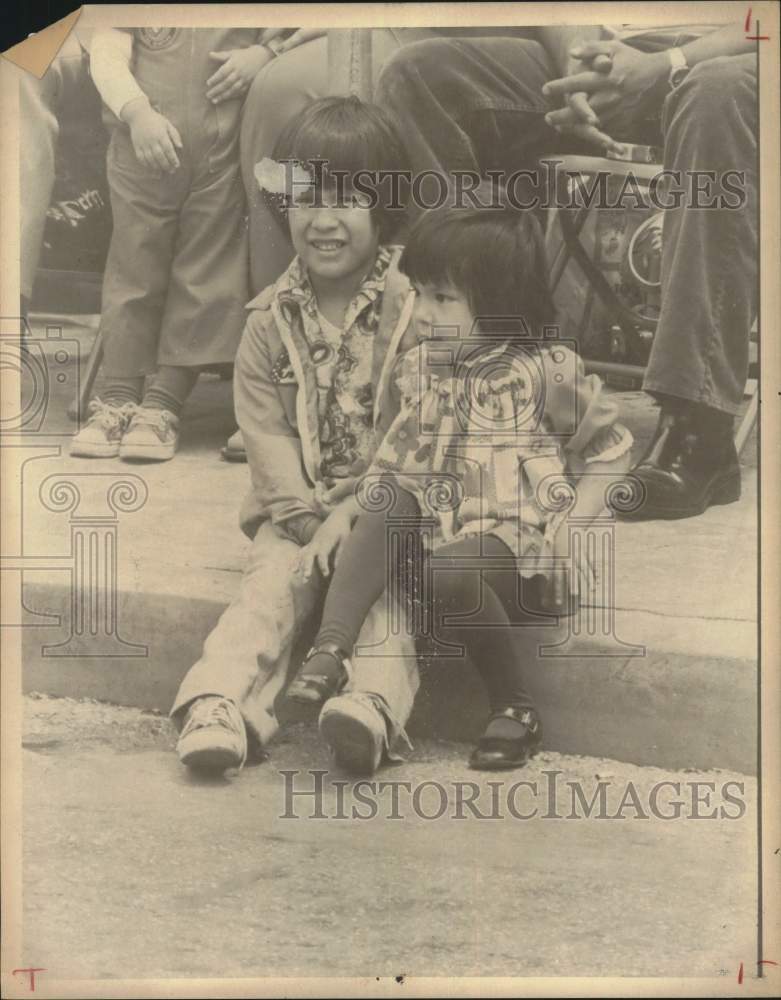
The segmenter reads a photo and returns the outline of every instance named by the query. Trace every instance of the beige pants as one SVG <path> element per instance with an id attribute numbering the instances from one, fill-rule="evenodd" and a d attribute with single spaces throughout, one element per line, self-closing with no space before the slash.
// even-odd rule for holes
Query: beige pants
<path id="1" fill-rule="evenodd" d="M 194 699 L 206 695 L 218 695 L 232 699 L 238 705 L 251 735 L 264 746 L 279 728 L 273 705 L 285 684 L 292 650 L 307 631 L 316 626 L 326 587 L 318 574 L 305 581 L 295 572 L 300 551 L 296 544 L 277 535 L 270 522 L 263 523 L 257 533 L 237 597 L 230 604 L 205 642 L 202 656 L 184 678 L 170 714 L 181 724 L 181 710 Z M 389 719 L 402 728 L 407 722 L 419 682 L 414 640 L 405 635 L 388 636 L 389 617 L 384 595 L 373 607 L 360 634 L 353 659 L 354 675 L 349 688 L 381 697 Z"/>

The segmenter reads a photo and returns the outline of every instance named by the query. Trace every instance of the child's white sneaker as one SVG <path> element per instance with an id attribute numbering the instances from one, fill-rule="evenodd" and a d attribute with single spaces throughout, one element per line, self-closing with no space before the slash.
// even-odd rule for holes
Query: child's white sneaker
<path id="1" fill-rule="evenodd" d="M 109 458 L 119 455 L 122 438 L 136 409 L 135 403 L 116 405 L 104 402 L 97 398 L 89 403 L 90 415 L 86 424 L 75 436 L 70 443 L 70 455 L 76 457 Z"/>
<path id="2" fill-rule="evenodd" d="M 323 739 L 333 753 L 336 763 L 348 773 L 361 776 L 372 776 L 379 766 L 388 740 L 386 720 L 374 702 L 371 695 L 364 692 L 356 691 L 329 699 L 322 708 L 319 719 L 319 729 Z"/>
<path id="3" fill-rule="evenodd" d="M 245 723 L 235 703 L 229 699 L 217 696 L 204 696 L 193 701 L 188 710 L 177 745 L 177 750 L 180 761 L 192 769 L 215 772 L 222 772 L 230 768 L 242 768 L 247 756 L 247 736 Z"/>
<path id="4" fill-rule="evenodd" d="M 122 438 L 119 450 L 119 457 L 124 460 L 151 461 L 166 461 L 172 459 L 177 449 L 179 437 L 179 419 L 171 411 L 141 407 L 137 407 L 128 427 Z"/>

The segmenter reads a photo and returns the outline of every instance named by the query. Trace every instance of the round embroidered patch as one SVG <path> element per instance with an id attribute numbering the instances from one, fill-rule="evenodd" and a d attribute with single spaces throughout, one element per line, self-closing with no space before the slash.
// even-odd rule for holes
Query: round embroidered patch
<path id="1" fill-rule="evenodd" d="M 173 41 L 178 33 L 179 29 L 162 27 L 158 28 L 147 27 L 137 29 L 137 38 L 143 45 L 150 49 L 157 50 L 162 49 L 170 45 Z"/>
<path id="2" fill-rule="evenodd" d="M 333 359 L 335 352 L 330 345 L 323 341 L 318 341 L 310 346 L 310 356 L 314 365 L 321 365 Z"/>

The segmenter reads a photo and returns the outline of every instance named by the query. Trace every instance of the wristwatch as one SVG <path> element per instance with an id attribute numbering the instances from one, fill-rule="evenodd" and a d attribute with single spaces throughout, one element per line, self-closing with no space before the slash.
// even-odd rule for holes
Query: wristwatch
<path id="1" fill-rule="evenodd" d="M 667 51 L 671 66 L 668 81 L 671 88 L 678 86 L 689 72 L 689 68 L 683 51 L 679 48 L 675 47 L 668 50 Z"/>

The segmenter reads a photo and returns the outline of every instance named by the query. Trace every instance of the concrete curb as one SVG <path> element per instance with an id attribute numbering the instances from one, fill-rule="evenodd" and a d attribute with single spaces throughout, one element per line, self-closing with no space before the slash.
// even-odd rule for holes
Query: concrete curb
<path id="1" fill-rule="evenodd" d="M 756 666 L 746 656 L 713 656 L 696 652 L 673 652 L 647 646 L 645 656 L 605 657 L 593 638 L 581 637 L 571 657 L 546 659 L 527 673 L 528 686 L 542 713 L 547 750 L 598 756 L 639 764 L 670 768 L 724 768 L 750 774 L 756 773 Z M 104 655 L 84 655 L 78 644 L 57 648 L 68 636 L 69 586 L 37 581 L 24 585 L 25 610 L 59 616 L 61 625 L 32 627 L 32 617 L 23 631 L 23 690 L 72 697 L 85 697 L 137 707 L 167 711 L 184 674 L 200 655 L 201 645 L 224 608 L 225 601 L 143 591 L 121 591 L 117 601 L 123 641 L 132 642 L 143 635 L 146 650 L 130 646 L 109 648 Z M 423 661 L 421 688 L 409 726 L 409 734 L 449 740 L 474 739 L 481 731 L 487 707 L 480 680 L 467 666 Z M 280 704 L 281 721 L 303 716 Z M 638 635 L 643 630 L 626 628 L 628 616 L 620 635 Z"/>

